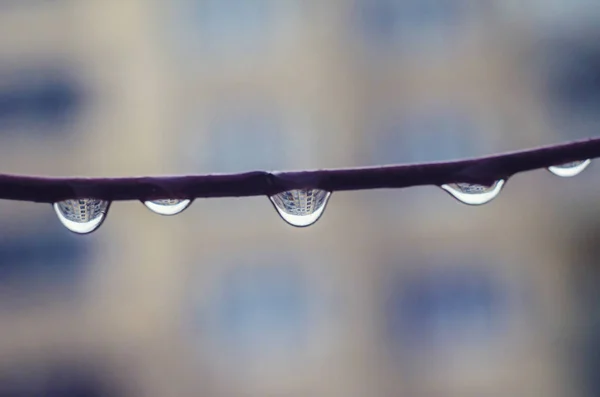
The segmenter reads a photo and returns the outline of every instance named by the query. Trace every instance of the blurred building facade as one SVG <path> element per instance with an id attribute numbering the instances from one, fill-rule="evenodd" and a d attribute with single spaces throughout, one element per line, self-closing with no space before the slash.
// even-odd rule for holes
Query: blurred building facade
<path id="1" fill-rule="evenodd" d="M 102 228 L 88 236 L 73 236 L 61 226 L 48 205 L 2 202 L 0 245 L 0 395 L 105 396 L 265 396 L 409 396 L 432 397 L 520 395 L 535 396 L 595 395 L 597 328 L 595 318 L 598 173 L 594 166 L 577 178 L 563 180 L 541 171 L 516 176 L 494 202 L 480 208 L 462 206 L 436 187 L 334 194 L 323 218 L 309 229 L 293 229 L 281 221 L 266 198 L 199 200 L 178 217 L 159 217 L 137 203 L 114 203 Z M 352 166 L 456 159 L 596 135 L 600 102 L 598 7 L 587 1 L 353 0 L 186 0 L 20 1 L 0 0 L 0 150 L 4 172 L 21 174 L 111 176 L 227 172 Z"/>

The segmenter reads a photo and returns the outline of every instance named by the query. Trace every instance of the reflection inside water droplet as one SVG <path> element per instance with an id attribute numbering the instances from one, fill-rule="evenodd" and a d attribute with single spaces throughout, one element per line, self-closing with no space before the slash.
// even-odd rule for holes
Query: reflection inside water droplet
<path id="1" fill-rule="evenodd" d="M 163 199 L 159 200 L 145 201 L 144 204 L 147 208 L 156 213 L 162 215 L 175 215 L 180 213 L 186 209 L 191 204 L 191 200 L 187 199 Z"/>
<path id="2" fill-rule="evenodd" d="M 575 176 L 579 174 L 584 170 L 591 164 L 591 160 L 588 159 L 583 161 L 577 161 L 555 166 L 548 167 L 548 170 L 554 174 L 561 177 L 570 177 Z"/>
<path id="3" fill-rule="evenodd" d="M 67 229 L 75 233 L 82 234 L 90 233 L 97 229 L 102 223 L 106 216 L 110 202 L 96 199 L 77 199 L 75 200 L 67 200 L 59 202 L 53 204 L 54 209 L 57 214 L 60 221 Z"/>
<path id="4" fill-rule="evenodd" d="M 457 199 L 462 202 L 469 205 L 481 205 L 489 202 L 499 194 L 505 182 L 504 180 L 499 180 L 490 186 L 486 186 L 478 184 L 461 183 L 447 184 L 441 186 L 441 188 L 445 190 Z"/>
<path id="5" fill-rule="evenodd" d="M 297 189 L 276 194 L 270 197 L 271 200 L 279 214 L 285 221 L 291 225 L 299 227 L 303 227 L 311 225 L 317 221 L 323 213 L 331 193 L 320 189 Z"/>

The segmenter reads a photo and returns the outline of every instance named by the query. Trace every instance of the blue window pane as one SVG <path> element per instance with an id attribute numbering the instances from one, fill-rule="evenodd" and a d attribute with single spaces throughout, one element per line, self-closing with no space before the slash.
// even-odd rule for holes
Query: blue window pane
<path id="1" fill-rule="evenodd" d="M 568 139 L 576 139 L 591 136 L 597 136 L 600 125 L 600 46 L 594 36 L 577 39 L 551 40 L 547 42 L 547 46 L 544 50 L 544 56 L 538 64 L 540 70 L 545 77 L 546 91 L 552 120 L 556 123 L 561 135 Z"/>
<path id="2" fill-rule="evenodd" d="M 529 27 L 536 29 L 554 31 L 569 26 L 580 28 L 586 25 L 598 23 L 600 12 L 594 0 L 530 0 L 526 2 L 517 1 L 505 2 L 500 3 L 500 5 L 506 7 L 511 16 L 514 15 L 520 18 L 524 18 Z"/>
<path id="3" fill-rule="evenodd" d="M 273 20 L 274 4 L 272 0 L 180 0 L 174 3 L 178 13 L 177 25 L 180 32 L 181 39 L 188 48 L 221 53 L 231 51 L 235 52 L 255 49 L 266 42 L 269 36 Z"/>
<path id="4" fill-rule="evenodd" d="M 398 279 L 392 286 L 386 308 L 386 317 L 389 331 L 392 338 L 403 347 L 431 346 L 436 347 L 471 345 L 486 341 L 491 336 L 502 330 L 505 308 L 505 297 L 500 285 L 487 273 L 476 268 L 468 268 L 455 267 L 444 271 L 425 272 Z"/>
<path id="5" fill-rule="evenodd" d="M 12 73 L 0 73 L 0 133 L 14 128 L 31 127 L 39 127 L 32 130 L 45 133 L 62 129 L 67 126 L 69 121 L 74 119 L 82 101 L 80 89 L 75 81 L 67 74 L 44 70 L 36 71 Z"/>
<path id="6" fill-rule="evenodd" d="M 466 116 L 450 111 L 432 111 L 430 112 L 416 113 L 400 119 L 383 120 L 374 134 L 368 134 L 369 142 L 373 147 L 372 139 L 376 137 L 371 162 L 378 164 L 385 164 L 449 160 L 462 158 L 480 154 L 481 134 L 477 134 L 474 125 Z"/>
<path id="7" fill-rule="evenodd" d="M 117 397 L 121 395 L 117 392 L 116 387 L 101 376 L 97 375 L 91 371 L 84 371 L 80 368 L 75 368 L 69 365 L 53 365 L 50 369 L 40 370 L 34 366 L 12 369 L 9 375 L 0 376 L 0 397 L 32 397 L 36 396 L 53 397 Z"/>
<path id="8" fill-rule="evenodd" d="M 286 266 L 258 265 L 251 267 L 239 267 L 227 274 L 219 286 L 219 292 L 214 298 L 213 336 L 230 352 L 262 356 L 274 352 L 287 352 L 299 348 L 305 344 L 311 318 L 310 292 L 305 277 L 298 269 Z"/>
<path id="9" fill-rule="evenodd" d="M 432 40 L 443 40 L 454 34 L 465 21 L 465 17 L 472 4 L 463 0 L 359 0 L 358 10 L 360 22 L 367 38 L 374 45 L 381 45 L 386 46 L 398 44 L 402 45 L 424 43 Z"/>
<path id="10" fill-rule="evenodd" d="M 272 112 L 250 108 L 241 109 L 219 114 L 213 119 L 210 128 L 209 146 L 208 150 L 209 168 L 211 172 L 236 172 L 256 170 L 270 170 L 283 168 L 285 164 L 285 151 L 283 139 L 282 121 Z"/>
<path id="11" fill-rule="evenodd" d="M 74 236 L 66 235 L 66 233 L 42 232 L 38 231 L 23 235 L 0 235 L 0 285 L 17 282 L 22 283 L 33 283 L 40 282 L 44 283 L 61 282 L 71 283 L 77 278 L 85 261 L 89 260 L 87 256 L 88 248 L 87 244 Z"/>

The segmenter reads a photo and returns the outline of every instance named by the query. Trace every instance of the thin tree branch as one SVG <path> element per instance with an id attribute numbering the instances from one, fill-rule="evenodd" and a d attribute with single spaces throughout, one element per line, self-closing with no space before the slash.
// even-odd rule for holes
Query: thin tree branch
<path id="1" fill-rule="evenodd" d="M 386 188 L 400 188 L 425 185 L 438 185 L 461 182 L 488 185 L 499 179 L 507 179 L 516 173 L 533 170 L 575 161 L 600 157 L 600 137 L 575 142 L 458 161 L 373 167 L 290 172 L 271 172 L 259 171 L 237 174 L 223 174 L 163 177 L 91 178 L 54 178 L 12 175 L 0 175 L 0 199 L 53 203 L 61 200 L 81 198 L 93 198 L 111 201 L 173 199 L 189 199 L 205 197 L 236 197 L 270 195 L 291 189 L 316 188 L 331 191 L 341 191 Z"/>

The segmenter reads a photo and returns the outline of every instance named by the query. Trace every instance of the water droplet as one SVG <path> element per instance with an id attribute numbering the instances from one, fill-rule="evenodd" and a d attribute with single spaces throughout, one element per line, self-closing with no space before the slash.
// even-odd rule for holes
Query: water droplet
<path id="1" fill-rule="evenodd" d="M 270 199 L 281 217 L 288 223 L 293 226 L 300 227 L 305 227 L 314 224 L 322 215 L 326 206 L 331 193 L 320 189 L 297 189 L 276 194 L 270 197 Z"/>
<path id="2" fill-rule="evenodd" d="M 182 200 L 180 199 L 160 199 L 162 200 L 145 201 L 144 204 L 147 208 L 156 213 L 161 215 L 165 215 L 169 216 L 178 214 L 185 210 L 191 204 L 191 200 L 187 199 Z"/>
<path id="3" fill-rule="evenodd" d="M 548 170 L 554 174 L 561 177 L 570 177 L 575 176 L 579 174 L 584 170 L 591 164 L 591 160 L 589 158 L 588 160 L 578 161 L 568 163 L 560 165 L 554 166 L 549 167 Z"/>
<path id="4" fill-rule="evenodd" d="M 505 182 L 504 180 L 499 180 L 490 186 L 486 186 L 478 184 L 461 183 L 447 184 L 441 186 L 441 188 L 445 190 L 457 199 L 462 202 L 469 205 L 481 205 L 487 203 L 496 197 L 500 192 Z"/>
<path id="5" fill-rule="evenodd" d="M 67 200 L 59 202 L 53 204 L 54 209 L 57 214 L 60 221 L 66 228 L 75 233 L 82 234 L 90 233 L 97 229 L 102 223 L 105 218 L 109 208 L 110 202 L 96 199 L 75 199 L 73 200 Z"/>

